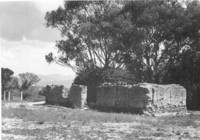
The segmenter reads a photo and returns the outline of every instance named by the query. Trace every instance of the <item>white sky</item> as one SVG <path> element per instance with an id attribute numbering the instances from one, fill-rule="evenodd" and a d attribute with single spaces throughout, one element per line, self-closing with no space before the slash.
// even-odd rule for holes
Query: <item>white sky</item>
<path id="1" fill-rule="evenodd" d="M 48 28 L 44 26 L 45 22 L 44 17 L 46 12 L 52 10 L 57 9 L 59 5 L 63 5 L 63 0 L 51 0 L 19 1 L 12 1 L 0 0 L 0 34 L 1 59 L 1 67 L 8 68 L 14 71 L 15 75 L 26 72 L 32 72 L 36 74 L 40 74 L 44 75 L 51 74 L 74 75 L 74 72 L 69 68 L 60 66 L 56 64 L 48 64 L 45 60 L 45 55 L 51 52 L 57 52 L 55 45 L 55 41 L 61 39 L 60 34 L 56 29 Z"/>

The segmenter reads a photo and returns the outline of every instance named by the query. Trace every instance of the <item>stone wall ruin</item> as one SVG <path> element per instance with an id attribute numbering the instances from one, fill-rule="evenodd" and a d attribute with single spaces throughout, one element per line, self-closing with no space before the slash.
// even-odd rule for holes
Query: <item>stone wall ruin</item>
<path id="1" fill-rule="evenodd" d="M 110 109 L 118 111 L 127 111 L 141 113 L 144 111 L 153 112 L 176 111 L 184 109 L 186 109 L 186 89 L 181 86 L 173 84 L 169 85 L 161 85 L 145 83 L 140 83 L 142 84 L 130 85 L 126 85 L 108 84 L 104 84 L 99 87 L 98 86 L 97 95 L 97 107 L 100 108 L 104 110 Z"/>
<path id="2" fill-rule="evenodd" d="M 105 83 L 98 87 L 92 87 L 92 88 L 80 85 L 72 85 L 69 91 L 63 86 L 51 86 L 46 87 L 44 92 L 45 94 L 47 104 L 58 105 L 75 108 L 83 108 L 86 104 L 90 107 L 89 103 L 93 103 L 95 108 L 98 109 L 108 111 L 108 110 L 117 111 L 129 112 L 138 113 L 142 113 L 145 111 L 152 113 L 172 112 L 181 110 L 186 109 L 186 91 L 184 87 L 177 85 L 173 84 L 169 85 L 161 85 L 146 83 L 142 83 L 133 85 L 119 84 L 115 84 Z"/>
<path id="3" fill-rule="evenodd" d="M 70 89 L 69 96 L 68 94 L 68 99 L 70 103 L 73 108 L 83 108 L 87 103 L 87 87 L 82 85 L 72 85 Z"/>
<path id="4" fill-rule="evenodd" d="M 87 105 L 90 107 L 92 107 L 96 105 L 97 99 L 97 89 L 99 89 L 95 86 L 87 86 Z"/>

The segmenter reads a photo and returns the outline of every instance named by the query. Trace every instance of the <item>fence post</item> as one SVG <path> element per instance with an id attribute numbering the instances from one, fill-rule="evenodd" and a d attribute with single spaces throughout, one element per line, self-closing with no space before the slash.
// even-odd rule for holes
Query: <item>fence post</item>
<path id="1" fill-rule="evenodd" d="M 6 91 L 4 91 L 4 101 L 6 101 Z"/>
<path id="2" fill-rule="evenodd" d="M 21 92 L 21 101 L 23 101 L 23 92 Z"/>
<path id="3" fill-rule="evenodd" d="M 8 93 L 8 101 L 10 101 L 10 90 Z"/>

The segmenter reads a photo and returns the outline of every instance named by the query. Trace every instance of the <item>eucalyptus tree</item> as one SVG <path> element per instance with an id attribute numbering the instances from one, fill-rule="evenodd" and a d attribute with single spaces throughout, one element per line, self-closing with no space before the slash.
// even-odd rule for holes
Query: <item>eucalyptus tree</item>
<path id="1" fill-rule="evenodd" d="M 118 31 L 116 27 L 116 19 L 123 6 L 124 2 L 118 1 L 64 1 L 64 7 L 60 7 L 56 10 L 46 13 L 46 26 L 58 29 L 63 37 L 62 40 L 56 42 L 56 46 L 60 55 L 56 57 L 53 53 L 49 53 L 46 57 L 47 62 L 55 62 L 58 64 L 71 67 L 76 73 L 80 73 L 83 71 L 93 71 L 94 69 L 98 69 L 119 68 L 124 67 L 123 59 L 124 58 L 120 57 L 122 52 L 117 49 L 121 44 L 118 38 Z"/>
<path id="2" fill-rule="evenodd" d="M 126 54 L 126 64 L 133 73 L 138 76 L 139 82 L 150 82 L 159 83 L 163 81 L 163 75 L 165 75 L 169 72 L 168 69 L 175 63 L 176 63 L 184 49 L 190 48 L 196 50 L 196 52 L 199 47 L 200 29 L 200 5 L 198 1 L 190 1 L 184 4 L 179 2 L 175 0 L 156 0 L 142 1 L 136 0 L 130 2 L 126 4 L 121 12 L 124 15 L 125 19 L 130 20 L 132 26 L 132 30 L 128 30 L 128 35 L 123 42 L 126 49 L 125 52 Z M 128 53 L 127 50 L 131 50 Z"/>
<path id="3" fill-rule="evenodd" d="M 19 74 L 20 89 L 22 90 L 26 90 L 31 86 L 35 85 L 36 84 L 40 81 L 40 78 L 36 75 L 34 73 L 30 73 L 26 72 L 28 73 L 23 73 Z"/>

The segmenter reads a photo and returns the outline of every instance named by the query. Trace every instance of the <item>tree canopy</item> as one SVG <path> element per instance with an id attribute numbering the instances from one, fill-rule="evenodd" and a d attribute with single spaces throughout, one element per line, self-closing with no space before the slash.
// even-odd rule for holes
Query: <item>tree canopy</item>
<path id="1" fill-rule="evenodd" d="M 120 46 L 120 43 L 118 39 L 118 33 L 115 28 L 116 20 L 113 20 L 122 8 L 122 4 L 120 2 L 110 1 L 65 1 L 64 8 L 60 7 L 55 11 L 47 12 L 45 19 L 47 27 L 57 28 L 61 33 L 64 39 L 57 42 L 56 46 L 61 55 L 58 58 L 54 57 L 52 53 L 46 55 L 47 62 L 51 62 L 53 61 L 62 65 L 70 66 L 75 72 L 80 73 L 80 71 L 90 70 L 97 68 L 119 68 L 123 66 L 123 62 L 121 57 L 121 52 L 116 48 Z M 75 64 L 71 63 L 74 60 Z"/>
<path id="2" fill-rule="evenodd" d="M 26 90 L 31 86 L 35 84 L 40 81 L 40 78 L 36 75 L 32 73 L 21 73 L 20 75 L 19 73 L 20 87 L 21 90 Z"/>
<path id="3" fill-rule="evenodd" d="M 5 84 L 6 89 L 12 90 L 17 89 L 17 91 L 20 87 L 20 81 L 18 77 L 16 77 L 12 76 L 10 80 L 11 81 L 8 81 L 6 85 Z"/>
<path id="4" fill-rule="evenodd" d="M 64 39 L 57 41 L 56 46 L 60 55 L 56 57 L 50 52 L 46 57 L 47 62 L 55 62 L 65 66 L 69 66 L 77 73 L 82 73 L 86 71 L 92 71 L 100 68 L 101 69 L 117 68 L 127 69 L 136 77 L 136 81 L 139 82 L 166 83 L 165 81 L 175 67 L 179 65 L 184 65 L 182 60 L 185 60 L 186 50 L 190 50 L 197 54 L 200 48 L 200 4 L 198 0 L 189 1 L 182 3 L 176 0 L 151 0 L 145 1 L 136 0 L 127 2 L 119 1 L 65 1 L 64 8 L 60 7 L 56 10 L 47 13 L 45 18 L 47 27 L 57 28 L 61 33 Z"/>
<path id="5" fill-rule="evenodd" d="M 12 74 L 13 76 L 14 72 L 8 68 L 1 68 L 1 84 L 2 90 L 3 92 L 6 88 L 7 90 L 6 85 L 12 78 Z"/>
<path id="6" fill-rule="evenodd" d="M 167 73 L 169 68 L 175 63 L 176 63 L 183 51 L 183 50 L 188 48 L 196 51 L 199 47 L 200 29 L 199 23 L 200 11 L 200 5 L 198 1 L 193 1 L 186 3 L 186 7 L 183 6 L 183 4 L 173 0 L 166 1 L 164 0 L 156 0 L 142 1 L 137 0 L 129 2 L 125 5 L 121 13 L 123 14 L 126 19 L 130 19 L 133 29 L 128 31 L 129 36 L 125 44 L 127 49 L 132 51 L 124 53 L 128 54 L 126 57 L 127 62 L 126 63 L 128 68 L 136 75 L 138 75 L 138 81 L 143 82 L 163 83 L 163 76 Z M 134 41 L 135 33 L 129 33 L 135 31 L 141 36 L 140 41 L 137 43 Z"/>

